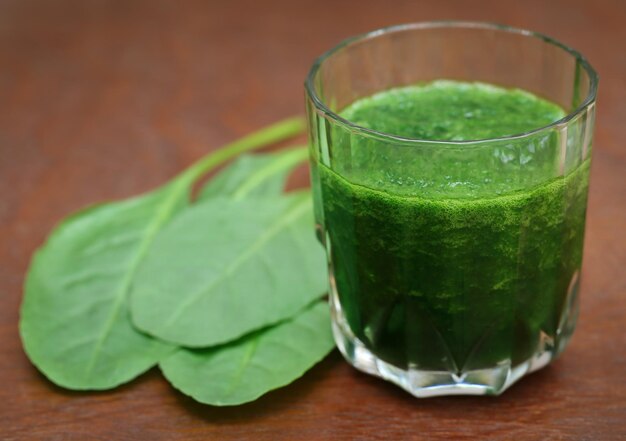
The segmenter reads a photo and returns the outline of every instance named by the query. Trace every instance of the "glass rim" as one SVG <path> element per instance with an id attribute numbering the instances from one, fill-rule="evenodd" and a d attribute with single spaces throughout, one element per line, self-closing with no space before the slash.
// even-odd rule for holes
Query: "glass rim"
<path id="1" fill-rule="evenodd" d="M 585 57 L 578 51 L 553 38 L 541 33 L 524 29 L 496 23 L 471 21 L 444 20 L 438 21 L 417 22 L 388 26 L 347 38 L 318 57 L 310 69 L 305 81 L 305 89 L 317 112 L 321 113 L 324 118 L 329 119 L 353 131 L 369 137 L 403 143 L 450 145 L 463 145 L 480 144 L 493 141 L 503 141 L 519 139 L 531 136 L 552 128 L 559 128 L 565 125 L 595 103 L 598 84 L 598 74 Z M 547 125 L 535 128 L 525 132 L 504 136 L 462 141 L 432 140 L 405 137 L 371 129 L 354 123 L 331 110 L 317 94 L 314 84 L 315 77 L 324 61 L 336 53 L 352 44 L 390 33 L 411 30 L 446 28 L 466 28 L 501 31 L 539 39 L 560 48 L 570 54 L 585 70 L 589 76 L 590 85 L 588 94 L 575 109 L 569 112 L 563 117 Z"/>

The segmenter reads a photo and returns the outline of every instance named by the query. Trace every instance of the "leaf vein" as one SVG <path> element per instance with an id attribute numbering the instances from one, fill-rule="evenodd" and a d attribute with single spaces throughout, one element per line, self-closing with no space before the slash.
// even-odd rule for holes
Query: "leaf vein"
<path id="1" fill-rule="evenodd" d="M 266 231 L 243 252 L 226 267 L 219 276 L 212 280 L 209 284 L 190 295 L 176 308 L 165 322 L 164 327 L 172 327 L 181 315 L 205 294 L 211 292 L 211 290 L 227 279 L 242 265 L 258 251 L 268 242 L 278 234 L 293 221 L 306 213 L 308 208 L 308 200 L 304 200 L 297 204 L 277 223 L 271 228 Z"/>

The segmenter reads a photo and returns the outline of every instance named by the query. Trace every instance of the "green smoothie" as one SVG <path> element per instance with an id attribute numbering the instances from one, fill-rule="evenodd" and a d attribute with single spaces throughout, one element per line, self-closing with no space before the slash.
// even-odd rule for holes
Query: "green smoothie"
<path id="1" fill-rule="evenodd" d="M 313 175 L 323 213 L 317 216 L 325 234 L 336 290 L 343 313 L 352 333 L 377 357 L 401 369 L 415 368 L 426 370 L 460 372 L 491 367 L 500 363 L 519 364 L 535 354 L 540 342 L 556 345 L 563 332 L 563 310 L 581 265 L 589 166 L 588 159 L 558 178 L 559 143 L 554 134 L 504 140 L 497 148 L 482 149 L 471 144 L 451 145 L 444 141 L 479 140 L 521 134 L 547 125 L 565 116 L 561 108 L 530 93 L 476 83 L 438 81 L 428 84 L 392 89 L 355 102 L 341 112 L 341 116 L 358 125 L 399 137 L 443 141 L 442 145 L 420 149 L 386 148 L 384 143 L 338 135 L 333 138 L 343 143 L 344 157 L 331 158 L 344 165 L 330 168 L 318 161 Z M 441 148 L 450 150 L 441 156 Z"/>

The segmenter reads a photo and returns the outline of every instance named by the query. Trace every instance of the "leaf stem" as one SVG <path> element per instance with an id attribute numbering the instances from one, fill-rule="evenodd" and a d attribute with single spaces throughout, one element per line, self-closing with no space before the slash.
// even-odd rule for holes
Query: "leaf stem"
<path id="1" fill-rule="evenodd" d="M 244 152 L 257 149 L 280 141 L 296 135 L 303 131 L 306 125 L 304 119 L 300 117 L 292 117 L 279 122 L 237 140 L 218 149 L 210 153 L 192 165 L 180 174 L 177 179 L 185 181 L 188 185 L 192 183 L 206 172 L 228 160 Z"/>
<path id="2" fill-rule="evenodd" d="M 296 166 L 297 164 L 306 160 L 308 156 L 308 149 L 304 146 L 298 146 L 282 152 L 276 160 L 266 166 L 261 168 L 250 175 L 239 187 L 233 194 L 233 199 L 237 200 L 245 197 L 256 187 L 269 178 L 282 171 L 290 169 Z"/>

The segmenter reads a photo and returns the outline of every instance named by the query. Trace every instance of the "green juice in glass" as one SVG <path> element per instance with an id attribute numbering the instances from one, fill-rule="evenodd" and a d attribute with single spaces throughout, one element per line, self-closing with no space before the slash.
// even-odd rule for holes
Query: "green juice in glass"
<path id="1" fill-rule="evenodd" d="M 554 178 L 554 141 L 549 139 L 542 144 L 526 146 L 514 160 L 534 165 L 513 178 L 480 168 L 480 161 L 461 163 L 435 159 L 426 165 L 406 155 L 403 160 L 353 142 L 349 149 L 350 179 L 317 161 L 314 172 L 315 190 L 323 208 L 323 220 L 318 219 L 325 234 L 335 289 L 345 321 L 356 338 L 378 358 L 396 367 L 460 373 L 488 368 L 505 361 L 515 366 L 535 354 L 539 343 L 558 346 L 563 308 L 581 265 L 588 180 L 589 159 L 559 178 Z M 399 137 L 446 142 L 488 139 L 520 134 L 549 125 L 566 114 L 559 106 L 524 91 L 477 83 L 437 81 L 425 84 L 393 89 L 356 101 L 342 111 L 341 116 L 359 126 Z M 401 167 L 402 173 L 389 173 Z M 508 160 L 503 149 L 501 160 Z"/>

